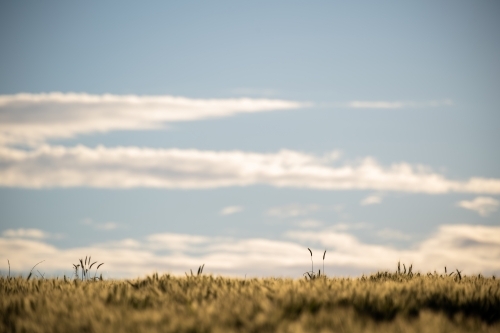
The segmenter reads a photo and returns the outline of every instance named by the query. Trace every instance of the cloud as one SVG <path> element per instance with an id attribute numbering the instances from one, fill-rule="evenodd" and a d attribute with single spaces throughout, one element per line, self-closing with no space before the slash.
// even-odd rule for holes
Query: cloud
<path id="1" fill-rule="evenodd" d="M 243 207 L 241 206 L 229 206 L 224 208 L 220 211 L 220 215 L 231 215 L 242 211 L 243 209 Z"/>
<path id="2" fill-rule="evenodd" d="M 90 219 L 87 218 L 82 221 L 83 225 L 84 224 L 91 226 L 96 229 L 101 230 L 113 230 L 118 228 L 121 225 L 115 222 L 110 222 L 98 223 Z"/>
<path id="3" fill-rule="evenodd" d="M 379 204 L 381 203 L 383 198 L 382 195 L 378 194 L 374 194 L 367 197 L 360 202 L 360 205 L 368 205 Z"/>
<path id="4" fill-rule="evenodd" d="M 46 260 L 40 268 L 45 273 L 55 272 L 71 274 L 71 265 L 85 253 L 92 253 L 92 258 L 104 262 L 103 273 L 106 278 L 143 276 L 153 272 L 181 274 L 204 263 L 207 273 L 227 275 L 272 276 L 285 276 L 300 277 L 310 266 L 310 257 L 306 247 L 312 248 L 314 264 L 319 265 L 322 261 L 323 250 L 327 249 L 325 268 L 328 275 L 348 273 L 355 275 L 383 270 L 393 271 L 398 261 L 414 265 L 414 271 L 442 271 L 445 266 L 458 268 L 466 274 L 500 274 L 500 226 L 443 225 L 425 240 L 410 249 L 400 250 L 381 244 L 365 244 L 349 233 L 328 229 L 312 231 L 302 230 L 290 231 L 281 239 L 249 238 L 241 239 L 169 233 L 165 234 L 155 234 L 139 239 L 126 239 L 87 246 L 62 249 L 49 244 L 43 239 L 28 239 L 21 237 L 0 237 L 0 270 L 5 271 L 7 263 L 6 258 L 10 260 L 13 271 L 27 273 L 35 262 Z"/>
<path id="5" fill-rule="evenodd" d="M 384 239 L 403 240 L 411 240 L 411 236 L 402 232 L 398 230 L 388 229 L 384 229 L 377 232 L 377 236 Z"/>
<path id="6" fill-rule="evenodd" d="M 113 230 L 119 227 L 119 224 L 114 222 L 105 222 L 107 223 L 97 224 L 95 226 L 96 228 L 102 230 Z"/>
<path id="7" fill-rule="evenodd" d="M 195 235 L 183 234 L 165 233 L 160 234 L 155 234 L 147 237 L 147 243 L 150 248 L 156 250 L 169 250 L 175 252 L 191 250 L 195 249 L 199 244 L 205 244 L 211 240 L 207 237 Z"/>
<path id="8" fill-rule="evenodd" d="M 46 238 L 50 235 L 49 234 L 37 229 L 25 229 L 22 228 L 18 229 L 8 229 L 4 231 L 3 231 L 2 235 L 5 237 L 16 238 L 28 238 L 41 239 Z"/>
<path id="9" fill-rule="evenodd" d="M 0 146 L 0 186 L 9 187 L 40 188 L 65 187 L 126 188 L 140 187 L 182 189 L 202 189 L 263 184 L 282 188 L 286 187 L 325 190 L 362 190 L 393 191 L 436 194 L 453 192 L 468 193 L 500 194 L 500 179 L 493 179 L 474 177 L 466 181 L 450 180 L 426 167 L 419 165 L 413 166 L 407 163 L 394 164 L 388 167 L 381 166 L 372 158 L 368 157 L 356 162 L 349 162 L 337 166 L 335 153 L 319 156 L 288 150 L 282 150 L 276 153 L 256 153 L 237 151 L 204 151 L 192 149 L 156 149 L 132 147 L 109 148 L 101 146 L 91 148 L 80 145 L 73 147 L 43 145 L 33 150 L 23 150 Z M 289 213 L 282 213 L 292 216 L 304 214 L 301 207 L 288 207 Z M 275 211 L 276 217 L 281 213 Z"/>
<path id="10" fill-rule="evenodd" d="M 302 204 L 291 204 L 289 205 L 271 208 L 267 211 L 267 215 L 275 217 L 284 218 L 303 216 L 307 215 L 320 209 L 320 206 L 315 204 L 304 205 Z"/>
<path id="11" fill-rule="evenodd" d="M 55 92 L 44 94 L 30 94 L 0 95 L 0 144 L 20 144 L 37 145 L 50 139 L 65 138 L 70 138 L 80 134 L 124 130 L 161 129 L 167 123 L 171 122 L 190 121 L 231 116 L 242 113 L 250 113 L 299 108 L 308 105 L 304 103 L 274 99 L 235 98 L 231 99 L 193 99 L 181 97 L 161 96 L 113 95 L 109 94 L 99 95 L 93 95 L 82 93 L 61 93 Z"/>
<path id="12" fill-rule="evenodd" d="M 398 101 L 351 101 L 345 105 L 349 108 L 372 109 L 391 109 L 414 108 L 439 107 L 442 106 L 449 106 L 454 105 L 452 101 L 448 99 L 443 100 L 431 101 L 426 102 Z"/>
<path id="13" fill-rule="evenodd" d="M 500 226 L 445 225 L 441 225 L 435 233 L 412 249 L 398 250 L 386 245 L 376 244 L 365 244 L 350 234 L 338 232 L 333 229 L 320 231 L 292 231 L 287 233 L 288 238 L 306 244 L 315 244 L 321 248 L 332 249 L 331 253 L 338 265 L 349 265 L 359 267 L 363 267 L 367 272 L 370 268 L 374 270 L 392 269 L 395 262 L 400 261 L 413 264 L 416 269 L 430 271 L 437 270 L 441 271 L 444 265 L 466 270 L 467 274 L 482 272 L 486 272 L 498 274 L 500 270 Z"/>
<path id="14" fill-rule="evenodd" d="M 299 227 L 307 229 L 312 228 L 316 228 L 321 227 L 324 223 L 320 221 L 309 219 L 305 220 L 304 220 L 296 222 L 295 225 L 297 225 Z"/>
<path id="15" fill-rule="evenodd" d="M 338 231 L 356 230 L 373 228 L 372 227 L 369 223 L 362 222 L 359 222 L 355 223 L 338 223 L 329 227 L 329 230 Z"/>
<path id="16" fill-rule="evenodd" d="M 457 206 L 467 209 L 472 210 L 477 212 L 480 216 L 485 217 L 489 216 L 492 213 L 498 210 L 498 208 L 500 205 L 500 201 L 497 200 L 491 197 L 476 197 L 475 199 L 470 201 L 464 200 L 457 203 Z"/>

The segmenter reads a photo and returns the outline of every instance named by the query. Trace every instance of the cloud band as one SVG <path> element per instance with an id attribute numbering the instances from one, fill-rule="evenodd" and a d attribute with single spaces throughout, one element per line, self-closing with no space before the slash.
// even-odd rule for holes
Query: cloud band
<path id="1" fill-rule="evenodd" d="M 259 238 L 240 239 L 180 234 L 154 234 L 142 239 L 127 239 L 77 248 L 60 249 L 41 239 L 24 237 L 17 231 L 5 231 L 0 240 L 0 251 L 3 255 L 0 262 L 0 270 L 6 271 L 8 258 L 14 271 L 27 273 L 35 262 L 46 260 L 40 269 L 45 272 L 55 272 L 71 274 L 71 264 L 86 253 L 92 253 L 93 258 L 106 263 L 103 270 L 105 278 L 146 275 L 155 271 L 181 274 L 204 263 L 209 273 L 226 275 L 275 276 L 285 276 L 300 277 L 310 266 L 310 259 L 307 247 L 313 250 L 315 267 L 322 262 L 321 257 L 325 248 L 327 249 L 325 267 L 327 275 L 354 275 L 386 270 L 394 271 L 398 261 L 413 265 L 415 271 L 427 272 L 437 270 L 444 273 L 444 265 L 451 270 L 458 268 L 468 275 L 473 273 L 492 274 L 500 274 L 500 226 L 443 225 L 428 238 L 411 249 L 399 250 L 387 245 L 365 244 L 350 234 L 329 229 L 311 232 L 302 230 L 288 232 L 283 239 L 278 240 Z"/>
<path id="2" fill-rule="evenodd" d="M 437 194 L 454 192 L 496 194 L 500 194 L 500 179 L 474 178 L 464 181 L 450 180 L 422 166 L 415 166 L 405 163 L 394 164 L 388 167 L 381 166 L 372 158 L 365 158 L 358 162 L 335 165 L 338 154 L 333 153 L 322 156 L 318 156 L 290 150 L 282 150 L 276 153 L 253 153 L 238 151 L 211 151 L 172 149 L 156 149 L 132 147 L 109 148 L 100 146 L 94 149 L 79 145 L 75 147 L 51 146 L 46 145 L 29 151 L 4 147 L 0 147 L 0 186 L 34 188 L 65 187 L 128 188 L 140 187 L 182 189 L 199 189 L 263 184 L 278 187 L 306 188 L 324 190 L 366 190 L 393 191 Z"/>
<path id="3" fill-rule="evenodd" d="M 274 99 L 235 98 L 231 99 L 193 99 L 181 97 L 163 96 L 111 95 L 94 95 L 82 93 L 56 93 L 0 95 L 0 144 L 21 144 L 36 145 L 55 138 L 70 138 L 79 134 L 101 132 L 106 132 L 114 130 L 133 130 L 162 128 L 167 122 L 193 121 L 211 118 L 226 117 L 242 113 L 250 113 L 299 108 L 308 105 L 304 103 Z"/>

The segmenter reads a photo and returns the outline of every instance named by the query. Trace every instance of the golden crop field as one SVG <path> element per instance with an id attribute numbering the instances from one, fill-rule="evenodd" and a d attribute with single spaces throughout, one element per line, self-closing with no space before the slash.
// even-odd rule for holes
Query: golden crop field
<path id="1" fill-rule="evenodd" d="M 0 278 L 0 332 L 7 332 L 500 332 L 500 281 L 492 277 L 441 274 L 399 273 L 380 272 L 374 275 L 357 278 L 335 278 L 314 276 L 301 279 L 266 278 L 243 279 L 196 275 L 181 277 L 155 274 L 142 279 L 130 280 L 94 280 L 59 278 Z"/>

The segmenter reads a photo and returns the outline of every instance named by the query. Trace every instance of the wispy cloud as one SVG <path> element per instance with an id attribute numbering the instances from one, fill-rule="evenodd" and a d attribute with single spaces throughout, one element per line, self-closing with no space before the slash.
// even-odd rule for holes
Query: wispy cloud
<path id="1" fill-rule="evenodd" d="M 425 102 L 403 101 L 352 101 L 346 104 L 347 108 L 372 109 L 391 109 L 414 108 L 439 107 L 442 106 L 449 106 L 454 105 L 452 101 L 448 99 L 443 100 L 438 100 Z"/>
<path id="2" fill-rule="evenodd" d="M 241 206 L 227 206 L 229 207 L 225 207 L 220 211 L 220 215 L 231 215 L 242 211 L 243 209 L 243 207 Z"/>
<path id="3" fill-rule="evenodd" d="M 374 194 L 367 197 L 360 202 L 360 205 L 370 205 L 379 204 L 381 203 L 383 198 L 381 194 Z"/>
<path id="4" fill-rule="evenodd" d="M 378 236 L 383 239 L 394 240 L 405 240 L 407 241 L 412 239 L 411 235 L 409 235 L 398 230 L 390 229 L 386 228 L 381 230 L 377 232 L 377 236 Z"/>
<path id="5" fill-rule="evenodd" d="M 193 99 L 181 97 L 161 96 L 113 95 L 109 94 L 101 95 L 93 95 L 82 93 L 57 93 L 0 95 L 0 144 L 24 144 L 33 145 L 42 143 L 49 139 L 64 138 L 70 138 L 79 134 L 125 130 L 156 129 L 163 128 L 165 123 L 173 122 L 188 121 L 231 116 L 242 113 L 250 113 L 299 108 L 307 104 L 297 102 L 273 99 L 234 98 L 230 99 Z"/>
<path id="6" fill-rule="evenodd" d="M 500 205 L 500 201 L 496 200 L 495 198 L 489 197 L 477 197 L 470 201 L 464 200 L 457 203 L 457 206 L 467 209 L 472 210 L 477 212 L 480 216 L 485 217 L 489 216 L 493 212 L 497 211 Z"/>
<path id="7" fill-rule="evenodd" d="M 291 204 L 288 205 L 270 208 L 267 212 L 267 215 L 275 217 L 284 218 L 296 217 L 300 216 L 304 216 L 314 212 L 320 209 L 320 206 L 316 204 Z"/>
<path id="8" fill-rule="evenodd" d="M 103 222 L 101 223 L 93 221 L 92 219 L 87 218 L 82 221 L 83 224 L 88 225 L 96 229 L 101 230 L 113 230 L 118 228 L 121 225 L 115 222 Z"/>
<path id="9" fill-rule="evenodd" d="M 372 228 L 372 225 L 368 223 L 364 222 L 360 222 L 350 223 L 342 222 L 332 225 L 329 229 L 329 230 L 336 231 L 343 231 L 354 230 L 367 229 Z"/>
<path id="10" fill-rule="evenodd" d="M 338 232 L 333 229 L 320 231 L 292 231 L 287 234 L 289 238 L 305 244 L 314 244 L 331 249 L 338 265 L 348 265 L 376 269 L 391 269 L 398 260 L 409 263 L 413 263 L 417 269 L 428 270 L 440 270 L 446 265 L 463 269 L 469 272 L 500 272 L 500 226 L 445 225 L 441 225 L 433 235 L 411 249 L 397 250 L 389 246 L 377 244 L 365 244 L 350 234 Z"/>
<path id="11" fill-rule="evenodd" d="M 119 224 L 114 222 L 106 222 L 104 223 L 103 223 L 95 225 L 96 228 L 102 230 L 113 230 L 119 227 Z"/>
<path id="12" fill-rule="evenodd" d="M 21 228 L 17 229 L 8 229 L 2 232 L 2 236 L 12 238 L 26 238 L 41 239 L 46 238 L 50 235 L 49 234 L 40 230 L 36 229 L 28 229 Z"/>
<path id="13" fill-rule="evenodd" d="M 91 148 L 83 146 L 69 147 L 45 145 L 29 151 L 4 147 L 0 147 L 0 186 L 33 188 L 64 187 L 127 188 L 140 187 L 198 189 L 263 184 L 279 187 L 305 188 L 325 190 L 362 190 L 393 191 L 436 194 L 454 192 L 469 193 L 500 194 L 500 179 L 474 177 L 464 181 L 450 180 L 426 167 L 419 165 L 413 166 L 407 163 L 400 163 L 385 167 L 380 165 L 372 158 L 368 157 L 356 162 L 348 162 L 337 166 L 337 156 L 330 154 L 319 156 L 288 150 L 282 150 L 276 153 L 254 153 L 238 151 L 209 151 L 173 149 L 155 149 L 132 147 L 107 148 L 102 146 Z"/>
<path id="14" fill-rule="evenodd" d="M 302 228 L 308 229 L 312 228 L 316 228 L 320 227 L 324 225 L 324 223 L 320 221 L 311 219 L 306 219 L 308 220 L 304 220 L 296 222 L 295 225 Z"/>
<path id="15" fill-rule="evenodd" d="M 309 254 L 305 248 L 310 247 L 313 251 L 315 262 L 320 263 L 324 248 L 328 250 L 325 262 L 325 266 L 327 274 L 338 274 L 343 271 L 357 274 L 373 272 L 379 270 L 393 270 L 399 260 L 408 264 L 413 263 L 415 270 L 426 271 L 441 270 L 446 266 L 456 267 L 468 274 L 478 273 L 489 274 L 500 274 L 500 226 L 443 225 L 427 239 L 410 249 L 398 250 L 390 246 L 364 243 L 349 233 L 328 229 L 312 231 L 300 230 L 288 232 L 283 239 L 273 239 L 255 238 L 239 239 L 179 234 L 155 234 L 142 239 L 127 239 L 75 248 L 60 249 L 50 244 L 43 239 L 28 239 L 20 237 L 0 237 L 0 269 L 5 271 L 7 263 L 5 259 L 9 259 L 14 271 L 27 273 L 35 262 L 46 259 L 42 267 L 44 272 L 70 272 L 71 264 L 85 253 L 92 253 L 92 257 L 105 263 L 105 277 L 140 276 L 156 271 L 181 274 L 205 262 L 207 272 L 217 274 L 271 276 L 290 276 L 299 277 L 310 265 Z"/>

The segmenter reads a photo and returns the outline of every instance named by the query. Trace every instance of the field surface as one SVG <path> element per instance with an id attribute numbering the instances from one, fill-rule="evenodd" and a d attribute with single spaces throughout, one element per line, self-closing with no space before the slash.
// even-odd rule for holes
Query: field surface
<path id="1" fill-rule="evenodd" d="M 500 283 L 498 279 L 473 276 L 379 273 L 371 276 L 352 279 L 343 278 L 287 279 L 272 278 L 258 279 L 240 279 L 205 276 L 174 277 L 153 275 L 143 279 L 91 281 L 71 280 L 64 278 L 52 279 L 0 278 L 0 332 L 500 332 Z"/>

